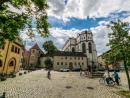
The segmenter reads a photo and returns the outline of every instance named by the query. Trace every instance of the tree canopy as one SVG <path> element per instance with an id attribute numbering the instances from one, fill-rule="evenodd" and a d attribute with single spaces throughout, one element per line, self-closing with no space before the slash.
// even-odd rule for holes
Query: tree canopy
<path id="1" fill-rule="evenodd" d="M 48 54 L 52 54 L 56 52 L 57 50 L 58 52 L 58 48 L 52 43 L 54 42 L 50 40 L 45 42 L 44 42 L 43 46 L 42 46 L 47 53 Z"/>
<path id="2" fill-rule="evenodd" d="M 31 39 L 35 37 L 35 34 L 33 32 L 33 26 L 35 23 L 36 27 L 36 30 L 38 34 L 42 37 L 48 37 L 50 34 L 48 29 L 50 26 L 50 25 L 47 21 L 48 17 L 47 16 L 46 9 L 50 8 L 49 7 L 46 1 L 47 0 L 0 0 L 0 46 L 1 48 L 4 43 L 4 40 L 7 39 L 10 41 L 15 41 L 15 40 L 19 34 L 20 31 L 26 29 L 27 31 L 26 33 Z M 15 10 L 12 10 L 13 9 Z"/>
<path id="3" fill-rule="evenodd" d="M 117 61 L 123 61 L 124 63 L 125 68 L 128 81 L 129 87 L 129 91 L 130 89 L 130 79 L 128 70 L 127 63 L 129 61 L 130 57 L 130 32 L 129 34 L 130 27 L 128 22 L 123 22 L 120 20 L 119 20 L 116 22 L 112 21 L 110 25 L 108 25 L 106 26 L 111 28 L 113 32 L 108 34 L 109 40 L 109 44 L 108 42 L 107 46 L 110 46 L 111 50 L 108 55 L 109 60 L 113 60 L 114 62 Z M 113 59 L 110 59 L 111 58 Z"/>

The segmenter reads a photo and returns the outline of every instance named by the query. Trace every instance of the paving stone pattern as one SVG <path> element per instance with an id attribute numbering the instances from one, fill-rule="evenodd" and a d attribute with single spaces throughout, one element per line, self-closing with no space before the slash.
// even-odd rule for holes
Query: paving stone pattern
<path id="1" fill-rule="evenodd" d="M 112 87 L 100 84 L 99 82 L 99 78 L 89 79 L 89 78 L 82 75 L 81 77 L 79 72 L 61 72 L 51 71 L 51 80 L 47 79 L 46 74 L 47 76 L 47 72 L 43 70 L 37 70 L 39 71 L 35 71 L 25 74 L 21 75 L 23 76 L 18 76 L 18 74 L 16 78 L 9 78 L 5 81 L 0 82 L 0 97 L 4 91 L 5 93 L 6 91 L 6 98 L 123 98 L 123 97 L 113 92 L 120 90 L 125 89 L 127 90 L 128 88 L 126 76 L 124 72 L 120 72 L 119 74 L 122 81 L 121 82 L 122 86 L 116 86 Z M 89 89 L 87 88 L 91 87 L 94 89 Z M 66 88 L 67 86 L 72 86 L 67 88 Z"/>

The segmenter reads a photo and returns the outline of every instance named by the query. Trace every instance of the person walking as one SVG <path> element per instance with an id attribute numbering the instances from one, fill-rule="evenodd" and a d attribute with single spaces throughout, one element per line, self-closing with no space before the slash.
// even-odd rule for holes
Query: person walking
<path id="1" fill-rule="evenodd" d="M 104 74 L 104 75 L 107 85 L 109 85 L 109 76 L 107 72 Z"/>
<path id="2" fill-rule="evenodd" d="M 117 84 L 118 86 L 119 84 L 119 79 L 120 79 L 118 74 L 115 70 L 113 75 L 112 73 L 113 77 L 114 75 L 115 81 Z"/>
<path id="3" fill-rule="evenodd" d="M 80 77 L 82 74 L 82 70 L 80 70 Z"/>

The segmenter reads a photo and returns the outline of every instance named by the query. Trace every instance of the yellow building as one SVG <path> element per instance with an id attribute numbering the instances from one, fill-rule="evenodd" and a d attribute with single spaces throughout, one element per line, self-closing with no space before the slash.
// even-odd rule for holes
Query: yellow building
<path id="1" fill-rule="evenodd" d="M 9 40 L 5 40 L 5 42 L 6 44 L 0 49 L 2 57 L 0 57 L 0 71 L 4 71 L 4 73 L 9 74 L 10 74 L 11 70 L 12 71 L 18 72 L 21 55 L 22 49 L 22 43 L 20 43 L 19 41 L 11 42 L 7 41 Z"/>

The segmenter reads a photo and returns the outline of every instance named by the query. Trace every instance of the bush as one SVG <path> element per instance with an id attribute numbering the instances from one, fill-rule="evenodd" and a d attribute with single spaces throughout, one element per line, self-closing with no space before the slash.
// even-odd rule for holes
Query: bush
<path id="1" fill-rule="evenodd" d="M 26 74 L 26 72 L 23 73 Z"/>
<path id="2" fill-rule="evenodd" d="M 1 81 L 4 81 L 8 78 L 5 77 L 1 77 Z"/>
<path id="3" fill-rule="evenodd" d="M 21 74 L 23 73 L 19 73 L 19 76 L 23 75 Z"/>

